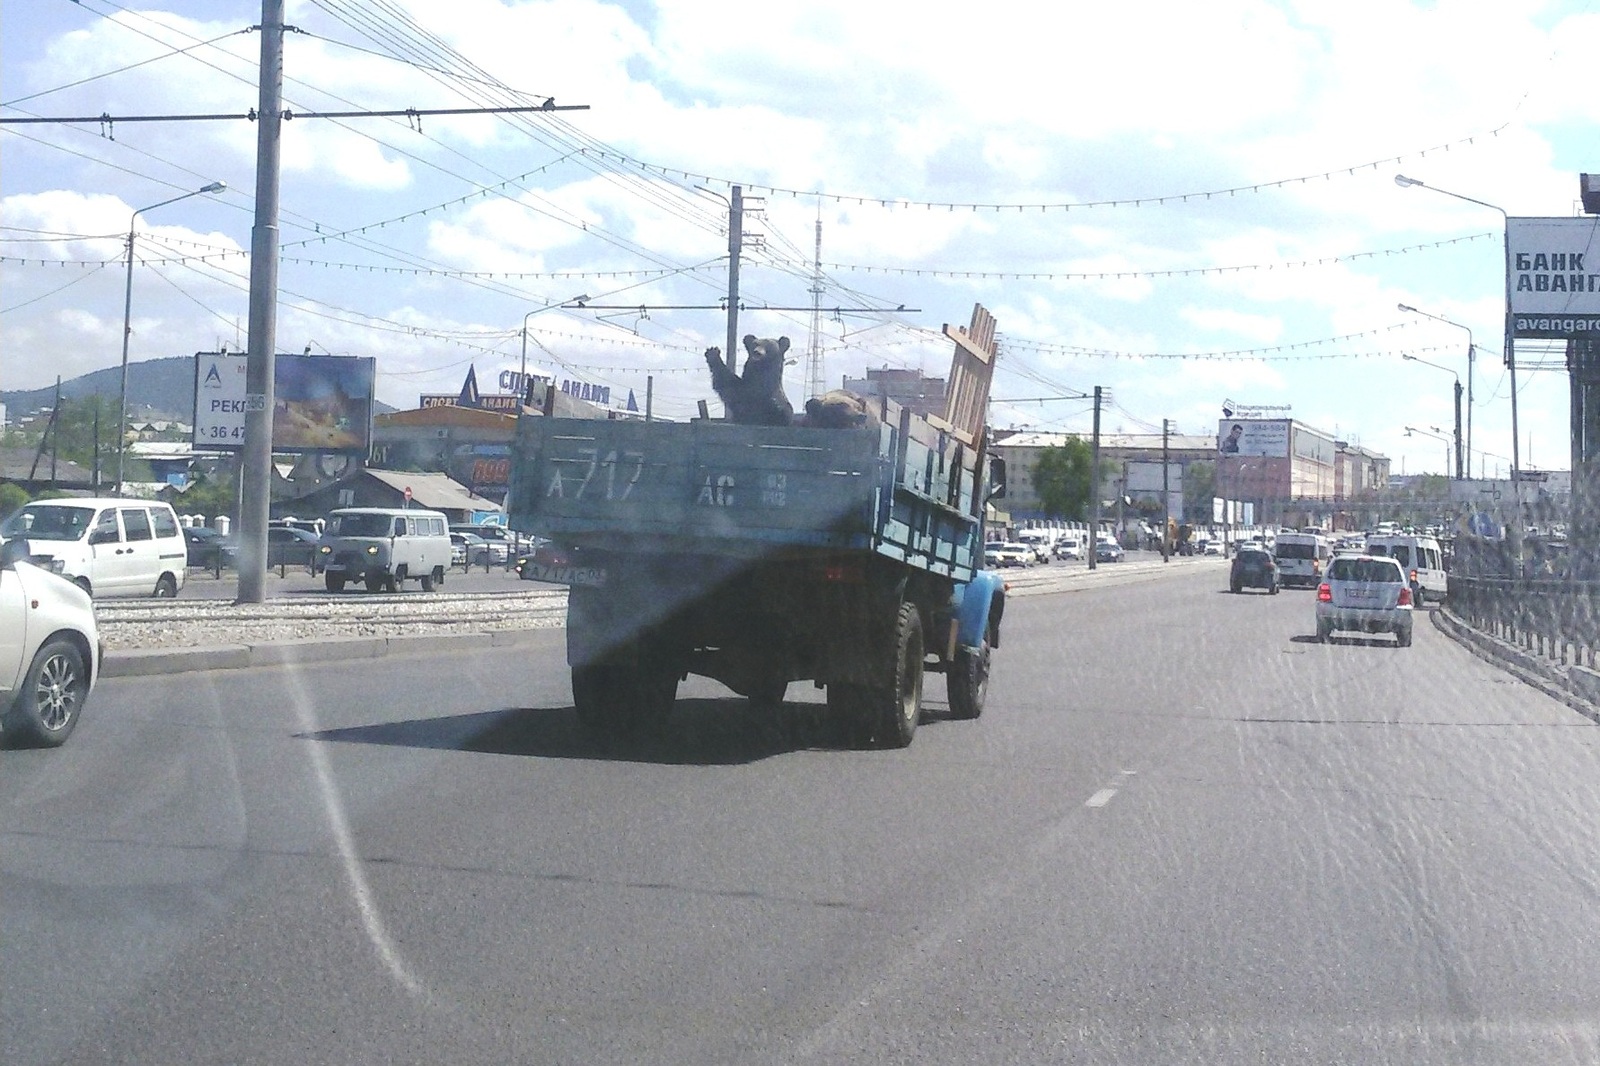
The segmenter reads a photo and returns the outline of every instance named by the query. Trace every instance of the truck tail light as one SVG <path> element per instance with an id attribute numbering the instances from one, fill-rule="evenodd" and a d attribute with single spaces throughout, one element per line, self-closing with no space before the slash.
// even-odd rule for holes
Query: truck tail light
<path id="1" fill-rule="evenodd" d="M 1324 582 L 1318 585 L 1317 597 L 1319 602 L 1330 603 L 1332 602 L 1331 588 L 1329 584 Z"/>

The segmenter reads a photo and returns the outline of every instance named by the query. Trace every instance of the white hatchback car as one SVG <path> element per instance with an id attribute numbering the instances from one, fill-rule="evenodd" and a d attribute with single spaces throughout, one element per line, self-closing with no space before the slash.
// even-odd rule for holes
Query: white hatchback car
<path id="1" fill-rule="evenodd" d="M 1341 553 L 1330 560 L 1317 591 L 1316 614 L 1316 633 L 1318 641 L 1326 641 L 1335 630 L 1350 630 L 1369 633 L 1388 632 L 1394 634 L 1398 646 L 1407 647 L 1412 643 L 1414 610 L 1412 591 L 1408 577 L 1395 558 Z"/>
<path id="2" fill-rule="evenodd" d="M 0 544 L 0 723 L 8 743 L 52 747 L 61 745 L 73 730 L 102 664 L 103 653 L 90 596 L 75 583 L 28 562 L 29 541 L 19 539 Z"/>

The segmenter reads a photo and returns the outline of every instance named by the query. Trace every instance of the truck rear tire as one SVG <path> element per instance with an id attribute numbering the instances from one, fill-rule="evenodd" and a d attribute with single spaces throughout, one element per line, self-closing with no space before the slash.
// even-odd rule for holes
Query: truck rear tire
<path id="1" fill-rule="evenodd" d="M 924 652 L 920 616 L 914 603 L 902 603 L 899 608 L 890 644 L 884 657 L 881 679 L 872 685 L 829 684 L 827 694 L 830 715 L 849 730 L 854 745 L 886 748 L 904 748 L 911 743 L 920 720 Z"/>
<path id="2" fill-rule="evenodd" d="M 330 573 L 325 573 L 325 587 L 328 592 L 333 593 L 342 593 L 345 587 L 346 582 L 343 576 Z"/>
<path id="3" fill-rule="evenodd" d="M 959 647 L 947 673 L 947 689 L 951 718 L 963 720 L 976 719 L 982 714 L 985 702 L 990 663 L 990 645 L 986 639 L 976 652 Z"/>

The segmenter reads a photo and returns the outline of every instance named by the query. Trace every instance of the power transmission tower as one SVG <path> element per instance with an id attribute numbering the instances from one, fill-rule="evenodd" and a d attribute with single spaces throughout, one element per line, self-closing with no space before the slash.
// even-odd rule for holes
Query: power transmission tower
<path id="1" fill-rule="evenodd" d="M 813 297 L 810 326 L 810 339 L 807 357 L 807 396 L 819 396 L 826 391 L 821 330 L 821 301 L 823 290 L 820 254 L 821 250 L 822 230 L 819 204 L 815 227 L 815 244 L 812 285 L 809 291 Z"/>

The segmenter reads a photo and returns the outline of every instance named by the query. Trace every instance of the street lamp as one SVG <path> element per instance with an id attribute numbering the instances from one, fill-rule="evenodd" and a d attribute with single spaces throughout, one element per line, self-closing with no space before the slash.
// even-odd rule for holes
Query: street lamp
<path id="1" fill-rule="evenodd" d="M 1470 478 L 1470 457 L 1472 446 L 1473 382 L 1474 375 L 1475 347 L 1472 331 L 1469 327 L 1444 317 L 1426 312 L 1406 304 L 1402 303 L 1397 306 L 1400 311 L 1419 315 L 1465 330 L 1468 336 L 1466 402 L 1465 464 L 1458 462 L 1458 479 L 1464 476 Z M 1459 424 L 1460 419 L 1459 396 L 1458 397 L 1457 419 Z"/>
<path id="2" fill-rule="evenodd" d="M 1435 426 L 1431 429 L 1423 429 L 1418 427 L 1405 426 L 1405 435 L 1409 437 L 1416 434 L 1432 437 L 1445 443 L 1447 448 L 1446 453 L 1446 471 L 1448 471 L 1451 439 Z"/>
<path id="3" fill-rule="evenodd" d="M 1509 216 L 1505 209 L 1490 203 L 1429 185 L 1420 180 L 1396 173 L 1394 180 L 1400 188 L 1421 187 L 1437 193 L 1495 210 L 1502 214 L 1505 225 L 1503 241 L 1505 282 L 1504 291 L 1505 304 L 1504 357 L 1509 376 L 1511 403 L 1512 441 L 1511 478 L 1515 493 L 1518 477 L 1519 461 L 1517 391 L 1511 309 L 1511 265 L 1509 239 Z M 1470 344 L 1469 340 L 1469 383 L 1470 379 Z"/>
<path id="4" fill-rule="evenodd" d="M 521 362 L 518 381 L 518 391 L 521 398 L 519 402 L 519 411 L 527 402 L 527 383 L 526 366 L 527 358 L 528 319 L 535 315 L 560 307 L 568 303 L 584 303 L 590 299 L 589 294 L 582 294 L 543 305 L 528 312 L 523 317 L 521 331 Z M 544 415 L 551 415 L 551 411 L 545 411 Z"/>
<path id="5" fill-rule="evenodd" d="M 1402 359 L 1415 362 L 1450 374 L 1454 378 L 1455 452 L 1455 479 L 1462 480 L 1464 475 L 1462 430 L 1462 386 L 1458 375 L 1448 367 L 1402 352 Z"/>
<path id="6" fill-rule="evenodd" d="M 119 428 L 117 442 L 117 495 L 124 492 L 129 344 L 131 332 L 131 296 L 136 228 L 136 220 L 141 213 L 199 195 L 220 192 L 226 188 L 225 182 L 217 181 L 191 192 L 135 210 L 130 217 L 129 231 L 126 240 L 126 270 L 124 324 L 121 351 L 121 379 L 119 399 Z"/>

